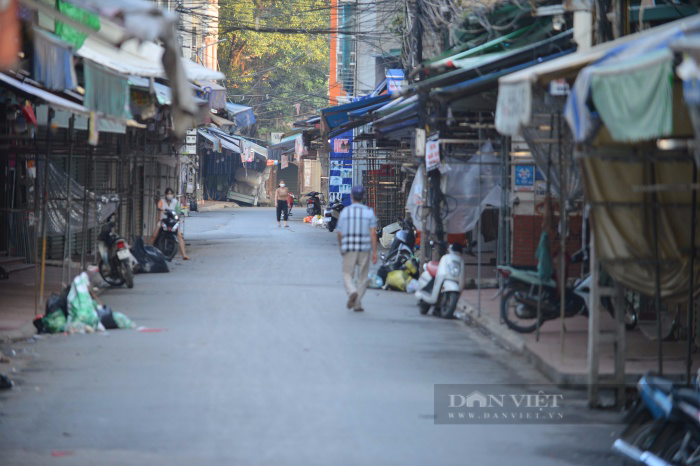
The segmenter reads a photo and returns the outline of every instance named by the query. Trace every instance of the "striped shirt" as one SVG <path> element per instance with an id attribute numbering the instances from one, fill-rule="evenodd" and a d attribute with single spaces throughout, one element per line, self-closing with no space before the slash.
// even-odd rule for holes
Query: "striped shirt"
<path id="1" fill-rule="evenodd" d="M 377 221 L 373 209 L 360 203 L 354 203 L 343 209 L 339 216 L 337 228 L 341 235 L 341 252 L 344 253 L 350 251 L 369 251 L 371 248 L 371 243 L 370 230 L 377 227 Z"/>

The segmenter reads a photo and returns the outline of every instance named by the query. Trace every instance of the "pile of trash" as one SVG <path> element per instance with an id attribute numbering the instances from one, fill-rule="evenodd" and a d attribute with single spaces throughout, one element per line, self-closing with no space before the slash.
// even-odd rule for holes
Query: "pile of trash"
<path id="1" fill-rule="evenodd" d="M 311 223 L 313 227 L 314 226 L 323 226 L 324 222 L 322 217 L 321 215 L 318 215 L 314 216 L 308 216 L 303 219 L 304 223 Z"/>
<path id="2" fill-rule="evenodd" d="M 83 272 L 76 276 L 70 286 L 65 288 L 61 294 L 53 294 L 47 299 L 45 315 L 37 317 L 33 322 L 38 333 L 90 333 L 119 328 L 133 328 L 134 324 L 128 317 L 101 304 L 90 288 L 90 282 L 87 273 Z"/>
<path id="3" fill-rule="evenodd" d="M 394 263 L 381 265 L 376 274 L 370 273 L 368 277 L 370 288 L 379 289 L 384 289 L 414 293 L 417 289 L 418 283 L 417 279 L 419 275 L 418 268 L 418 260 L 413 256 L 401 264 Z"/>

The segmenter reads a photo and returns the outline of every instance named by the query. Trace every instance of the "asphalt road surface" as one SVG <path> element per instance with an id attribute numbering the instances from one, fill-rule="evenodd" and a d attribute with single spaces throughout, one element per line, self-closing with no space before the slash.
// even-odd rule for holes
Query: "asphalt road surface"
<path id="1" fill-rule="evenodd" d="M 555 425 L 434 425 L 434 384 L 512 384 L 527 392 L 529 385 L 546 383 L 526 363 L 464 323 L 419 315 L 412 295 L 369 289 L 362 314 L 346 310 L 335 234 L 293 220 L 289 229 L 278 228 L 271 208 L 237 208 L 193 214 L 185 226 L 191 262 L 175 261 L 170 274 L 136 276 L 134 289 L 110 289 L 101 296 L 111 308 L 125 313 L 140 326 L 161 331 L 112 330 L 105 334 L 48 336 L 36 342 L 4 346 L 26 363 L 12 375 L 18 386 L 0 394 L 0 465 L 212 465 L 503 465 L 620 464 L 609 448 L 619 427 L 611 424 L 618 414 L 586 411 L 583 392 L 565 392 L 573 406 L 566 414 L 583 423 Z"/>

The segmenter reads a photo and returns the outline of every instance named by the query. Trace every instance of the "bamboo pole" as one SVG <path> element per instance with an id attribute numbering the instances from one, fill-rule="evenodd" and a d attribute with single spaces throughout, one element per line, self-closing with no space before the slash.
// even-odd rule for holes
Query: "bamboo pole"
<path id="1" fill-rule="evenodd" d="M 39 304 L 43 303 L 44 290 L 45 284 L 45 275 L 47 240 L 47 225 L 48 195 L 48 186 L 49 178 L 52 132 L 51 125 L 54 114 L 54 110 L 49 108 L 48 112 L 47 131 L 46 154 L 44 166 L 44 183 L 42 195 L 43 199 L 42 204 L 42 214 L 41 218 L 42 238 L 41 268 L 40 277 L 40 281 Z M 38 313 L 38 307 L 35 311 L 36 316 Z"/>
<path id="2" fill-rule="evenodd" d="M 687 340 L 686 357 L 686 382 L 689 386 L 691 381 L 692 359 L 693 325 L 695 307 L 694 304 L 694 272 L 696 249 L 696 244 L 695 240 L 696 232 L 696 228 L 697 190 L 692 190 L 691 212 L 690 239 L 690 268 L 688 290 Z M 693 166 L 693 184 L 697 184 L 698 172 L 698 167 Z"/>

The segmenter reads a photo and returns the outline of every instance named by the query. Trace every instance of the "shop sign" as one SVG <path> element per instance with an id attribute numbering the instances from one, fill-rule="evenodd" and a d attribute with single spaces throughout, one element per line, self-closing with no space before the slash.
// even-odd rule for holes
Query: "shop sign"
<path id="1" fill-rule="evenodd" d="M 183 146 L 182 147 L 180 151 L 181 154 L 190 155 L 196 155 L 196 144 L 187 144 Z"/>
<path id="2" fill-rule="evenodd" d="M 515 165 L 515 191 L 534 191 L 535 183 L 535 165 Z"/>
<path id="3" fill-rule="evenodd" d="M 550 81 L 550 94 L 553 96 L 565 96 L 569 95 L 570 91 L 570 87 L 568 83 L 565 79 L 558 79 Z"/>
<path id="4" fill-rule="evenodd" d="M 427 171 L 430 171 L 434 169 L 439 168 L 440 164 L 440 152 L 439 133 L 431 136 L 427 139 L 425 148 L 426 166 Z"/>

